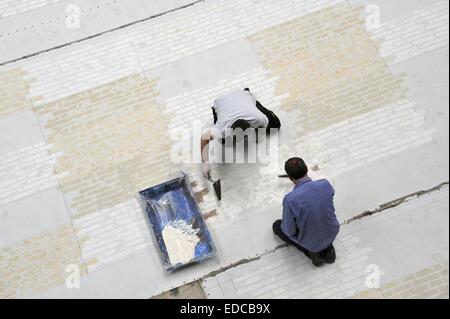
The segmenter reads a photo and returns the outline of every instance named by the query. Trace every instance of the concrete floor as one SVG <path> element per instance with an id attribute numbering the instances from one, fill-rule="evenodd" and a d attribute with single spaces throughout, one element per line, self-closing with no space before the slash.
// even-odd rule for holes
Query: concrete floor
<path id="1" fill-rule="evenodd" d="M 42 0 L 36 9 L 5 0 L 0 5 L 0 298 L 149 298 L 199 280 L 208 298 L 314 298 L 385 297 L 389 298 L 448 297 L 448 104 L 448 1 L 438 1 L 292 0 L 232 1 L 206 0 L 187 6 L 190 1 L 58 1 L 52 5 Z M 214 164 L 214 176 L 222 179 L 223 201 L 217 202 L 209 183 L 202 180 L 198 163 L 174 163 L 170 152 L 176 148 L 180 131 L 187 140 L 195 134 L 194 120 L 201 120 L 203 128 L 212 124 L 210 108 L 215 97 L 230 89 L 250 87 L 261 102 L 279 114 L 283 124 L 276 153 L 271 154 L 272 165 L 254 164 Z M 217 247 L 217 258 L 172 274 L 164 272 L 136 195 L 138 191 L 163 181 L 180 168 L 190 174 Z M 272 221 L 281 217 L 281 199 L 293 186 L 276 176 L 289 156 L 302 156 L 310 166 L 312 178 L 327 178 L 335 185 L 337 216 L 344 225 L 337 241 L 338 263 L 316 270 L 293 248 L 277 248 L 281 243 L 271 232 Z M 66 4 L 77 4 L 81 9 L 81 29 L 68 29 L 64 21 Z M 347 220 L 399 198 L 407 199 L 391 210 L 387 210 L 346 225 Z M 365 6 L 372 3 L 380 7 L 380 26 L 367 29 Z M 67 283 L 69 264 L 79 268 L 80 288 L 68 288 Z M 365 282 L 374 264 L 380 271 L 380 288 L 372 289 Z"/>
<path id="2" fill-rule="evenodd" d="M 153 297 L 152 299 L 206 299 L 206 296 L 202 287 L 198 282 L 193 282 L 174 289 L 172 290 Z"/>

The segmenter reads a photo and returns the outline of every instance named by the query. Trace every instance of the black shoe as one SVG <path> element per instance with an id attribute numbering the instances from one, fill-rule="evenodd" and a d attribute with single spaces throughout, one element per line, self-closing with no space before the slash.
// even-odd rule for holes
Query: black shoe
<path id="1" fill-rule="evenodd" d="M 332 264 L 334 263 L 336 259 L 336 255 L 335 250 L 332 244 L 331 246 L 324 250 L 321 254 L 324 261 L 328 264 Z"/>
<path id="2" fill-rule="evenodd" d="M 309 253 L 309 257 L 315 266 L 318 267 L 322 266 L 325 262 L 320 253 Z"/>

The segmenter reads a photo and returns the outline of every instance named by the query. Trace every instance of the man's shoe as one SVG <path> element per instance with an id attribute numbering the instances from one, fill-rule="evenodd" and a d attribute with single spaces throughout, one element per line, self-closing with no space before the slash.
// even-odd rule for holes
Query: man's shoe
<path id="1" fill-rule="evenodd" d="M 318 267 L 322 266 L 325 262 L 323 258 L 321 257 L 320 253 L 310 253 L 310 256 L 309 256 L 311 260 L 316 267 Z"/>
<path id="2" fill-rule="evenodd" d="M 336 258 L 336 254 L 333 245 L 332 245 L 329 247 L 324 251 L 323 250 L 323 254 L 321 254 L 323 259 L 327 264 L 331 264 L 335 262 Z"/>

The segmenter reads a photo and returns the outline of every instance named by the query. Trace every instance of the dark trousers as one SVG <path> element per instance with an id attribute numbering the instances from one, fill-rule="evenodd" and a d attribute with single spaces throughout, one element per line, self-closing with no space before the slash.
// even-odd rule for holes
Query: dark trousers
<path id="1" fill-rule="evenodd" d="M 262 105 L 258 100 L 256 103 L 256 107 L 268 118 L 269 122 L 268 126 L 268 130 L 273 129 L 280 129 L 281 127 L 281 123 L 279 119 L 275 114 L 275 113 L 262 106 Z M 214 122 L 214 124 L 216 124 L 218 120 L 217 114 L 213 106 L 212 109 L 213 116 Z"/>
<path id="2" fill-rule="evenodd" d="M 306 249 L 290 239 L 282 230 L 281 226 L 282 224 L 282 220 L 276 220 L 273 225 L 273 230 L 278 237 L 290 245 L 292 245 L 301 251 L 312 261 L 315 266 L 320 266 L 326 263 L 330 264 L 335 262 L 336 256 L 334 248 L 332 244 L 327 248 L 320 252 L 311 252 Z"/>
<path id="3" fill-rule="evenodd" d="M 276 235 L 282 240 L 290 245 L 294 246 L 295 247 L 301 251 L 307 256 L 308 256 L 309 258 L 311 253 L 306 249 L 290 239 L 287 235 L 285 235 L 281 228 L 282 220 L 278 220 L 274 222 L 273 226 L 273 230 Z"/>
<path id="4" fill-rule="evenodd" d="M 281 122 L 277 116 L 276 117 L 275 113 L 262 106 L 262 104 L 258 101 L 256 101 L 256 106 L 260 112 L 261 111 L 268 118 L 269 122 L 267 129 L 267 134 L 269 134 L 271 129 L 280 129 L 281 127 Z M 213 118 L 214 120 L 214 124 L 216 124 L 218 120 L 218 117 L 216 111 L 214 107 L 212 107 Z M 225 139 L 222 139 L 222 144 L 225 144 Z"/>
<path id="5" fill-rule="evenodd" d="M 262 104 L 258 101 L 256 101 L 256 107 L 268 118 L 269 122 L 267 130 L 269 134 L 270 133 L 270 129 L 280 129 L 281 127 L 281 123 L 279 119 L 275 114 L 275 113 L 269 110 L 262 106 Z"/>

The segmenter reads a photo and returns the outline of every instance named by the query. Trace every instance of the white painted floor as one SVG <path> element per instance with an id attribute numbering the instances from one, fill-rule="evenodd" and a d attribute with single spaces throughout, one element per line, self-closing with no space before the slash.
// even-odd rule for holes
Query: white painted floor
<path id="1" fill-rule="evenodd" d="M 431 192 L 397 207 L 343 226 L 336 244 L 338 262 L 317 270 L 294 248 L 277 248 L 281 243 L 272 233 L 272 222 L 281 217 L 281 199 L 293 186 L 277 177 L 286 158 L 303 153 L 309 165 L 319 165 L 319 170 L 311 174 L 313 178 L 329 178 L 336 190 L 336 212 L 342 223 L 359 214 L 406 195 L 431 188 L 449 180 L 448 14 L 443 17 L 441 38 L 427 32 L 419 42 L 407 29 L 400 28 L 404 23 L 433 25 L 433 15 L 420 15 L 436 7 L 442 19 L 442 8 L 448 8 L 448 2 L 433 0 L 421 1 L 355 0 L 343 1 L 353 6 L 376 4 L 381 8 L 381 26 L 371 37 L 374 43 L 390 37 L 395 45 L 380 48 L 380 59 L 385 51 L 394 57 L 386 62 L 392 74 L 404 76 L 408 92 L 396 109 L 406 114 L 409 130 L 402 130 L 390 105 L 385 109 L 393 118 L 381 136 L 374 131 L 349 130 L 350 123 L 342 123 L 305 136 L 297 136 L 291 113 L 279 110 L 282 99 L 274 93 L 277 79 L 263 68 L 250 42 L 238 33 L 239 27 L 246 26 L 245 35 L 285 22 L 285 17 L 251 29 L 242 20 L 224 40 L 183 44 L 172 53 L 161 47 L 161 61 L 155 58 L 158 47 L 151 27 L 176 28 L 170 16 L 106 33 L 101 37 L 84 39 L 188 4 L 193 1 L 121 1 L 63 0 L 31 9 L 18 9 L 12 1 L 0 0 L 0 72 L 17 66 L 26 69 L 37 81 L 30 89 L 34 105 L 39 106 L 110 82 L 137 73 L 143 74 L 149 79 L 159 76 L 157 100 L 163 105 L 162 113 L 170 115 L 169 127 L 189 127 L 191 119 L 200 118 L 211 122 L 208 104 L 221 91 L 246 84 L 252 87 L 265 103 L 278 110 L 285 127 L 280 137 L 279 165 L 268 174 L 257 166 L 240 164 L 214 166 L 214 175 L 222 179 L 223 201 L 217 204 L 211 192 L 200 206 L 205 211 L 216 207 L 220 215 L 207 221 L 219 253 L 216 259 L 170 274 L 163 271 L 155 246 L 149 241 L 145 247 L 105 261 L 81 277 L 80 289 L 69 289 L 62 283 L 37 292 L 18 292 L 16 298 L 146 298 L 204 277 L 211 272 L 244 259 L 262 258 L 201 281 L 210 298 L 347 298 L 368 289 L 365 283 L 367 265 L 379 265 L 383 285 L 434 265 L 448 263 L 449 255 L 448 187 Z M 51 177 L 36 182 L 39 192 L 21 197 L 5 180 L 0 182 L 0 226 L 0 247 L 4 248 L 72 221 L 67 199 L 72 195 L 62 193 L 56 181 Z M 28 111 L 0 117 L 0 161 L 13 152 L 20 150 L 36 155 L 45 142 L 44 118 L 37 119 L 35 113 Z M 177 24 L 185 13 L 207 15 L 209 6 L 218 12 L 216 21 L 228 20 L 248 0 L 234 0 L 235 6 L 215 0 L 207 0 L 176 12 Z M 80 29 L 66 29 L 65 24 L 65 8 L 69 3 L 79 5 L 83 10 Z M 211 186 L 200 178 L 198 165 L 185 165 L 182 169 L 190 172 L 193 179 L 211 190 Z M 291 1 L 264 0 L 254 8 L 282 7 Z M 39 170 L 51 170 L 52 158 L 42 154 Z M 356 124 L 374 120 L 376 113 L 353 119 Z M 189 112 L 180 112 L 180 97 Z M 51 48 L 82 40 L 59 50 Z M 310 11 L 300 9 L 293 14 L 302 16 Z M 340 2 L 323 0 L 324 7 Z M 21 57 L 51 50 L 25 59 Z M 0 171 L 0 175 L 9 177 L 7 170 Z M 362 147 L 349 148 L 351 142 Z"/>

